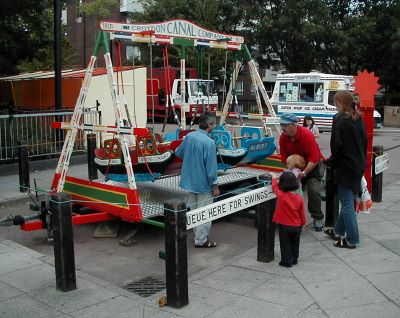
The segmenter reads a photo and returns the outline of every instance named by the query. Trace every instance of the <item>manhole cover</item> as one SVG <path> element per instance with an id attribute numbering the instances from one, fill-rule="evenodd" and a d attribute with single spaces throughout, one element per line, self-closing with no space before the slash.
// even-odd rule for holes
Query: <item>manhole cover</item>
<path id="1" fill-rule="evenodd" d="M 128 291 L 139 295 L 142 297 L 147 297 L 152 295 L 166 288 L 166 284 L 165 282 L 153 277 L 146 277 L 138 281 L 132 282 L 123 287 L 124 289 L 128 290 Z"/>

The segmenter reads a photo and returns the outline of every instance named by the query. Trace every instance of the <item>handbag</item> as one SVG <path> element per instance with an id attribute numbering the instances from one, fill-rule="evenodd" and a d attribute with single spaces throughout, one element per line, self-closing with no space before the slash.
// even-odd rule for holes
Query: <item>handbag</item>
<path id="1" fill-rule="evenodd" d="M 372 202 L 371 196 L 367 188 L 367 183 L 365 177 L 363 176 L 361 180 L 361 193 L 360 193 L 356 196 L 355 203 L 355 211 L 358 213 L 369 213 L 371 212 Z"/>

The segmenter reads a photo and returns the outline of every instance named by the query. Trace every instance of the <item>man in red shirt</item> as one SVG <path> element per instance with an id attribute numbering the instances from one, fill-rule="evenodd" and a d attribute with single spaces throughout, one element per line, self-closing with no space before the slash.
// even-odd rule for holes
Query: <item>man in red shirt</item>
<path id="1" fill-rule="evenodd" d="M 323 158 L 321 152 L 313 134 L 309 129 L 298 125 L 298 119 L 294 114 L 286 113 L 280 116 L 280 123 L 282 131 L 279 142 L 280 148 L 281 160 L 285 165 L 287 157 L 293 154 L 297 154 L 303 156 L 307 164 L 303 171 L 298 175 L 308 195 L 308 210 L 314 221 L 314 227 L 316 231 L 322 231 L 323 227 L 323 220 L 324 216 L 321 207 L 321 199 L 318 193 L 321 191 L 320 174 L 320 162 Z"/>

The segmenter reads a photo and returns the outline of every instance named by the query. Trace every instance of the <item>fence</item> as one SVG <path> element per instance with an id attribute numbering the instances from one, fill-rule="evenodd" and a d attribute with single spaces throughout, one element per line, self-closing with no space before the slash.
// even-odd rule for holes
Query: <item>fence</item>
<path id="1" fill-rule="evenodd" d="M 9 115 L 0 115 L 0 163 L 15 161 L 17 158 L 17 149 L 18 145 L 26 146 L 29 150 L 29 158 L 42 157 L 50 157 L 60 153 L 64 142 L 65 131 L 53 128 L 52 123 L 56 121 L 70 122 L 73 112 L 29 112 Z M 82 122 L 89 124 L 101 124 L 101 112 L 88 110 L 83 113 Z M 85 140 L 86 132 L 78 131 L 74 149 L 74 153 L 85 152 Z"/>

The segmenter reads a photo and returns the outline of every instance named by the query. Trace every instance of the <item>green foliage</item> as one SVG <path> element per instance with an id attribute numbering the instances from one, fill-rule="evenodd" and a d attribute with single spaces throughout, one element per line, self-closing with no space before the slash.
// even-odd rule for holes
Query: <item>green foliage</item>
<path id="1" fill-rule="evenodd" d="M 53 32 L 53 1 L 49 0 L 18 0 L 14 1 L 0 1 L 0 74 L 4 75 L 16 73 L 20 71 L 28 71 L 47 70 L 53 68 L 53 45 L 54 41 Z M 62 40 L 63 46 L 63 65 L 67 67 L 75 57 L 71 53 L 71 47 L 65 36 Z"/>
<path id="2" fill-rule="evenodd" d="M 42 70 L 54 70 L 54 57 L 53 44 L 50 46 L 46 46 L 38 49 L 33 57 L 28 57 L 24 59 L 19 61 L 17 67 L 18 71 L 22 73 L 27 72 L 32 72 Z M 66 37 L 63 37 L 62 42 L 62 65 L 64 69 L 74 64 L 76 58 L 76 54 L 71 44 Z"/>
<path id="3" fill-rule="evenodd" d="M 110 15 L 112 9 L 116 8 L 120 1 L 116 0 L 92 0 L 90 1 L 84 1 L 80 6 L 80 10 L 88 16 L 93 17 L 96 21 L 96 22 Z"/>

